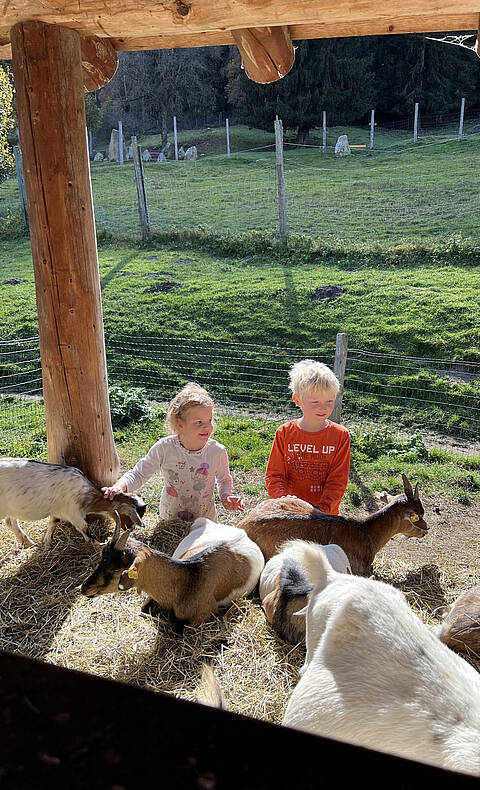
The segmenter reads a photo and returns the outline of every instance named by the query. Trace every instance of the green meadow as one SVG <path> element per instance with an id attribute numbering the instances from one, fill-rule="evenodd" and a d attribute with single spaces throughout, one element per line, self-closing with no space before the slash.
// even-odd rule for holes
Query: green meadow
<path id="1" fill-rule="evenodd" d="M 289 414 L 286 372 L 290 359 L 309 353 L 332 365 L 337 332 L 347 333 L 349 349 L 384 356 L 381 384 L 366 384 L 370 373 L 358 363 L 347 375 L 343 417 L 353 433 L 353 461 L 373 488 L 394 487 L 402 470 L 437 490 L 453 492 L 465 504 L 480 495 L 480 466 L 465 442 L 478 449 L 475 417 L 480 404 L 480 253 L 475 169 L 480 147 L 474 136 L 462 141 L 425 138 L 414 148 L 409 133 L 377 133 L 374 152 L 358 148 L 351 157 L 336 161 L 330 149 L 341 129 L 330 131 L 328 152 L 284 146 L 289 236 L 286 246 L 277 241 L 273 135 L 239 127 L 232 149 L 260 148 L 227 158 L 221 151 L 224 142 L 218 130 L 191 133 L 185 144 L 197 141 L 201 156 L 197 163 L 144 164 L 153 235 L 149 243 L 140 243 L 132 165 L 92 164 L 92 179 L 99 243 L 99 259 L 110 382 L 145 388 L 143 394 L 163 404 L 187 376 L 203 381 L 217 396 L 223 387 L 235 393 L 219 421 L 217 436 L 228 445 L 233 468 L 248 474 L 253 494 L 264 485 L 260 478 L 279 417 Z M 21 232 L 15 181 L 0 184 L 0 340 L 35 336 L 38 332 L 30 242 Z M 117 429 L 117 440 L 124 465 L 133 462 L 162 431 L 163 406 L 156 406 L 154 418 Z M 3 429 L 1 453 L 45 455 L 43 427 L 15 429 L 16 411 Z M 257 369 L 266 365 L 262 348 L 277 358 L 261 381 Z M 349 130 L 349 140 L 360 144 L 369 140 L 365 130 Z M 359 504 L 360 492 L 352 482 L 348 492 L 352 505 Z M 456 361 L 464 378 L 445 375 Z M 38 403 L 25 406 L 25 425 L 29 425 L 28 412 L 38 411 Z M 242 381 L 235 377 L 240 363 L 233 355 L 242 355 Z M 394 362 L 399 355 L 412 358 L 408 364 Z M 148 351 L 156 346 L 160 361 Z M 159 139 L 141 141 L 155 147 Z"/>

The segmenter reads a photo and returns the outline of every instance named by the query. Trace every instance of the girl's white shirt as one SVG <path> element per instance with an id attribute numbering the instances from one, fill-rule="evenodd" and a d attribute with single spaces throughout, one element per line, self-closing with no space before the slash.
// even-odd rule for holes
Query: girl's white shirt
<path id="1" fill-rule="evenodd" d="M 233 485 L 225 446 L 210 438 L 201 450 L 191 451 L 184 448 L 175 434 L 161 439 L 153 445 L 145 456 L 139 460 L 135 467 L 124 474 L 117 483 L 126 485 L 127 492 L 132 492 L 140 488 L 155 474 L 161 472 L 164 482 L 159 505 L 159 516 L 165 520 L 179 518 L 190 521 L 202 516 L 217 521 L 217 514 L 215 504 L 215 482 L 220 498 L 232 494 Z"/>

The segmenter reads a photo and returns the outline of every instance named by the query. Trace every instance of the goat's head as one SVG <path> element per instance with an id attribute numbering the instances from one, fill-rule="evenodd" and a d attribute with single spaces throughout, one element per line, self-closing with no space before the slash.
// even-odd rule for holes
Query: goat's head
<path id="1" fill-rule="evenodd" d="M 121 533 L 121 525 L 119 513 L 115 510 L 116 525 L 113 537 L 102 549 L 102 554 L 99 564 L 81 586 L 81 591 L 83 595 L 90 597 L 119 591 L 119 584 L 123 572 L 131 566 L 134 560 L 134 552 L 127 547 L 127 542 L 132 530 L 126 530 Z"/>
<path id="2" fill-rule="evenodd" d="M 414 490 L 405 474 L 402 473 L 402 477 L 405 496 L 400 496 L 394 499 L 398 504 L 402 520 L 401 533 L 408 537 L 423 537 L 427 534 L 428 526 L 424 519 L 424 509 L 420 499 L 417 482 Z"/>
<path id="3" fill-rule="evenodd" d="M 134 525 L 142 526 L 141 519 L 145 513 L 146 509 L 146 504 L 144 500 L 136 494 L 116 493 L 113 499 L 115 509 L 119 514 L 122 528 L 128 528 Z"/>

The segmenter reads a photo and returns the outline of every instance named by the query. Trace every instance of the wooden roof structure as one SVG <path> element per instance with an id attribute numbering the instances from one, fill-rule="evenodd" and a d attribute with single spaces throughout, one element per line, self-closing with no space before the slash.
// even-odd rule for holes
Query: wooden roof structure
<path id="1" fill-rule="evenodd" d="M 106 485 L 116 479 L 119 467 L 110 418 L 99 273 L 85 126 L 84 93 L 106 85 L 116 71 L 118 51 L 237 44 L 248 76 L 259 83 L 273 82 L 288 73 L 295 61 L 292 40 L 394 34 L 478 30 L 480 8 L 470 0 L 358 0 L 138 0 L 5 0 L 0 8 L 0 59 L 12 58 L 15 83 L 36 288 L 49 461 L 76 465 L 96 481 Z"/>

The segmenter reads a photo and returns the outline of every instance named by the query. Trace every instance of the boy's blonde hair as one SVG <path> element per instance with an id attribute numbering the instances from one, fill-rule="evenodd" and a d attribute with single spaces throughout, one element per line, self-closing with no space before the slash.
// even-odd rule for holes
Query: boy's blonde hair
<path id="1" fill-rule="evenodd" d="M 165 423 L 166 427 L 174 433 L 178 432 L 178 422 L 182 420 L 190 409 L 196 407 L 214 407 L 214 403 L 208 392 L 195 382 L 188 382 L 177 395 L 173 398 L 168 407 Z"/>
<path id="2" fill-rule="evenodd" d="M 324 364 L 310 359 L 306 359 L 293 364 L 289 371 L 289 384 L 292 394 L 300 398 L 309 391 L 332 389 L 337 393 L 340 386 L 338 379 L 331 369 Z"/>

